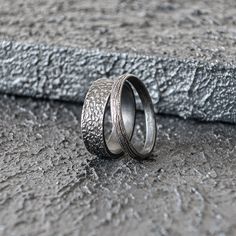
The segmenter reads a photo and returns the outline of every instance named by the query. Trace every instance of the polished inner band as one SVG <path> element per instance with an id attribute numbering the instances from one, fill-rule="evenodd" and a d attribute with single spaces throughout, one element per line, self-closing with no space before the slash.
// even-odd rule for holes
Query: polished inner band
<path id="1" fill-rule="evenodd" d="M 124 88 L 122 92 L 122 102 L 121 111 L 123 119 L 125 129 L 127 133 L 129 140 L 130 138 L 131 140 L 134 129 L 136 107 L 135 98 L 133 91 L 131 87 L 128 83 L 125 83 Z M 116 154 L 120 154 L 121 150 L 121 147 L 118 141 L 117 136 L 114 125 L 112 125 L 112 130 L 111 134 L 107 137 L 106 138 L 106 142 L 107 146 L 111 153 Z M 107 104 L 108 108 L 109 110 L 110 108 L 110 103 Z"/>
<path id="2" fill-rule="evenodd" d="M 155 145 L 156 135 L 156 124 L 153 106 L 149 93 L 145 86 L 138 78 L 133 75 L 128 74 L 120 77 L 114 82 L 112 89 L 110 101 L 111 103 L 111 110 L 112 122 L 116 132 L 118 140 L 123 150 L 127 152 L 131 157 L 139 159 L 144 159 L 149 157 Z M 127 133 L 125 128 L 123 116 L 121 108 L 122 106 L 122 92 L 124 88 L 124 84 L 129 82 L 136 90 L 140 98 L 143 105 L 145 117 L 146 137 L 144 145 L 141 149 L 136 148 L 132 143 Z"/>
<path id="3" fill-rule="evenodd" d="M 82 111 L 81 121 L 81 125 L 82 133 L 85 145 L 89 152 L 98 156 L 115 158 L 124 154 L 119 143 L 116 136 L 116 133 L 113 126 L 109 136 L 105 138 L 105 114 L 110 104 L 110 98 L 113 81 L 106 79 L 100 79 L 93 82 L 86 96 Z M 124 86 L 124 90 L 122 93 L 122 102 L 121 111 L 124 121 L 124 126 L 127 132 L 128 139 L 131 139 L 133 132 L 134 128 L 135 116 L 135 98 L 131 87 L 127 82 Z"/>

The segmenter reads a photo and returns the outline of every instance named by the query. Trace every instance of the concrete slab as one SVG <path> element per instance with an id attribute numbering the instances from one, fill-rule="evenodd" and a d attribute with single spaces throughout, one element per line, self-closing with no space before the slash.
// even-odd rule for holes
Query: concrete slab
<path id="1" fill-rule="evenodd" d="M 134 53 L 175 57 L 183 59 L 197 59 L 206 61 L 229 62 L 235 63 L 236 51 L 236 2 L 233 0 L 219 0 L 213 1 L 203 0 L 199 1 L 193 0 L 190 1 L 186 0 L 151 0 L 147 1 L 143 0 L 100 0 L 96 1 L 90 0 L 81 0 L 77 1 L 73 0 L 66 1 L 62 0 L 24 0 L 10 1 L 1 0 L 0 19 L 0 35 L 1 39 L 17 40 L 34 43 L 41 42 L 52 45 L 52 44 L 90 49 L 98 48 L 106 51 L 110 51 Z"/>
<path id="2" fill-rule="evenodd" d="M 125 72 L 135 73 L 148 85 L 158 112 L 178 115 L 185 118 L 194 118 L 211 121 L 217 120 L 235 123 L 236 119 L 236 79 L 235 54 L 236 56 L 235 5 L 235 0 L 221 1 L 194 1 L 180 0 L 158 1 L 125 1 L 121 0 L 111 1 L 96 1 L 88 0 L 72 1 L 52 0 L 46 1 L 26 0 L 8 1 L 0 0 L 1 7 L 0 12 L 0 92 L 31 96 L 52 98 L 82 102 L 90 81 L 103 77 L 113 77 Z"/>

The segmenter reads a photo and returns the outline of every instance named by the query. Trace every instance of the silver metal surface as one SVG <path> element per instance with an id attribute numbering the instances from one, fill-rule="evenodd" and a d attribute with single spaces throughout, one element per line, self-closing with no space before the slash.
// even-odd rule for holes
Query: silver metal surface
<path id="1" fill-rule="evenodd" d="M 106 79 L 99 79 L 94 82 L 91 86 L 86 96 L 85 101 L 83 107 L 81 121 L 81 126 L 84 143 L 88 151 L 91 153 L 101 157 L 118 157 L 124 154 L 119 143 L 117 139 L 115 130 L 111 127 L 111 132 L 107 132 L 109 127 L 105 126 L 104 121 L 109 110 L 110 109 L 109 104 L 111 92 L 113 81 Z M 128 139 L 131 139 L 133 133 L 135 118 L 135 98 L 132 90 L 129 84 L 127 82 L 124 87 L 124 90 L 122 98 L 122 103 L 121 112 L 123 116 L 124 126 L 127 132 Z"/>
<path id="2" fill-rule="evenodd" d="M 126 74 L 118 78 L 114 83 L 112 88 L 111 97 L 111 110 L 112 122 L 114 127 L 117 134 L 117 138 L 123 150 L 127 152 L 131 157 L 139 159 L 144 159 L 149 157 L 155 145 L 156 135 L 156 124 L 153 106 L 151 98 L 148 91 L 143 83 L 135 76 L 130 74 Z M 124 86 L 128 81 L 136 90 L 140 98 L 143 105 L 145 116 L 146 137 L 144 145 L 140 148 L 141 147 L 135 147 L 132 143 L 127 133 L 124 121 L 122 114 L 122 102 L 123 92 Z"/>

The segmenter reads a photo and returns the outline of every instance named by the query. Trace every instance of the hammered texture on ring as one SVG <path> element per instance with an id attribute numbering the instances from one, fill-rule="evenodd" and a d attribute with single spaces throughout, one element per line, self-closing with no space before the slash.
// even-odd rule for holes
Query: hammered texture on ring
<path id="1" fill-rule="evenodd" d="M 88 151 L 91 153 L 99 156 L 110 157 L 111 155 L 109 151 L 106 146 L 103 130 L 104 128 L 104 115 L 107 103 L 110 96 L 111 90 L 113 83 L 111 80 L 105 79 L 94 81 L 86 96 L 85 101 L 82 112 L 81 120 L 82 136 L 83 134 L 84 143 Z"/>

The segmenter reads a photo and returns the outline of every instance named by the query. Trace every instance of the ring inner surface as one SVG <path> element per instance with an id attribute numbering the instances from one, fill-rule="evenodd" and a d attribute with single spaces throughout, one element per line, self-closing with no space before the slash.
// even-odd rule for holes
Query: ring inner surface
<path id="1" fill-rule="evenodd" d="M 133 133 L 135 122 L 136 103 L 133 91 L 131 87 L 128 83 L 125 83 L 122 91 L 121 100 L 121 111 L 125 129 L 129 138 L 131 139 Z M 105 136 L 106 143 L 108 148 L 111 153 L 115 154 L 119 154 L 121 151 L 121 147 L 118 141 L 116 132 L 115 127 L 112 127 L 110 134 L 106 135 Z M 105 119 L 109 119 L 111 123 L 110 111 L 110 107 L 108 103 L 105 115 Z"/>
<path id="2" fill-rule="evenodd" d="M 146 88 L 135 78 L 134 77 L 130 77 L 129 76 L 128 81 L 130 81 L 137 92 L 141 100 L 143 106 L 145 118 L 145 133 L 146 133 L 145 137 L 145 141 L 144 146 L 139 146 L 135 147 L 136 150 L 142 154 L 145 155 L 145 154 L 150 152 L 153 147 L 154 142 L 155 143 L 156 130 L 155 117 L 152 109 L 152 105 L 149 95 L 148 97 L 148 92 Z"/>

